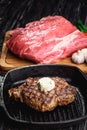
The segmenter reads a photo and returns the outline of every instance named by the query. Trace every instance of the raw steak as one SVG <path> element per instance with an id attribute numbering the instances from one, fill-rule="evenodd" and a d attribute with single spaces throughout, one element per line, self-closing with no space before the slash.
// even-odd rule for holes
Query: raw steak
<path id="1" fill-rule="evenodd" d="M 66 57 L 71 55 L 74 52 L 85 47 L 87 47 L 87 36 L 86 36 L 81 32 L 73 25 L 68 20 L 61 16 L 48 16 L 46 17 L 45 17 L 40 20 L 28 23 L 24 28 L 18 28 L 14 30 L 9 34 L 11 34 L 11 38 L 7 41 L 7 47 L 15 54 L 24 59 L 27 59 L 32 60 L 37 63 L 52 63 Z"/>

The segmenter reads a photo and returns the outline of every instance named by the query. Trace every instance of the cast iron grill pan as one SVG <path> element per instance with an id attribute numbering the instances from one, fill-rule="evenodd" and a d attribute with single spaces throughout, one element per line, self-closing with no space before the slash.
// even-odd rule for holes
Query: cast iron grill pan
<path id="1" fill-rule="evenodd" d="M 11 116 L 17 120 L 31 122 L 46 122 L 61 121 L 67 120 L 74 119 L 81 116 L 84 116 L 85 112 L 84 103 L 82 96 L 79 92 L 76 97 L 76 98 L 75 102 L 67 106 L 61 107 L 58 106 L 56 109 L 50 112 L 46 112 L 44 113 L 36 111 L 26 106 L 26 105 L 19 102 L 14 101 L 8 97 L 7 104 L 10 104 L 8 105 L 7 106 L 8 112 L 9 112 Z"/>
<path id="2" fill-rule="evenodd" d="M 87 80 L 83 73 L 78 69 L 75 67 L 68 66 L 64 65 L 34 65 L 34 66 L 18 68 L 10 71 L 5 75 L 4 82 L 1 88 L 2 88 L 1 95 L 1 104 L 9 118 L 14 121 L 26 124 L 35 125 L 55 125 L 57 124 L 59 126 L 66 124 L 64 125 L 69 125 L 73 123 L 75 124 L 78 123 L 83 120 L 86 120 L 86 113 L 84 97 L 83 92 L 82 93 L 80 87 L 82 87 L 83 83 L 87 85 Z M 39 112 L 37 111 L 31 108 L 30 108 L 24 104 L 13 100 L 13 99 L 9 97 L 8 92 L 9 89 L 11 88 L 19 85 L 22 84 L 27 77 L 37 77 L 37 76 L 41 77 L 46 76 L 58 76 L 64 78 L 72 85 L 76 86 L 78 89 L 79 90 L 76 96 L 76 98 L 74 102 L 73 103 L 66 106 L 60 107 L 59 106 L 54 109 L 53 111 L 49 112 L 43 112 L 45 113 Z"/>

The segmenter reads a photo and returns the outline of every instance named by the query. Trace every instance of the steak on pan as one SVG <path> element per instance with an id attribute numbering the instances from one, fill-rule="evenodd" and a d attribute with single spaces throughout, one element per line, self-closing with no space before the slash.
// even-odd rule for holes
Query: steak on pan
<path id="1" fill-rule="evenodd" d="M 51 89 L 53 90 L 47 91 L 40 90 L 38 82 L 41 78 L 40 77 L 36 77 L 34 78 L 30 77 L 26 79 L 24 83 L 14 88 L 9 89 L 8 92 L 10 96 L 11 97 L 15 100 L 19 100 L 19 101 L 24 103 L 30 107 L 36 110 L 44 112 L 46 111 L 50 111 L 52 110 L 58 106 L 62 106 L 67 105 L 73 102 L 75 99 L 76 94 L 78 90 L 73 86 L 68 83 L 64 78 L 56 77 L 50 77 L 51 80 L 54 81 L 55 85 L 55 87 Z"/>

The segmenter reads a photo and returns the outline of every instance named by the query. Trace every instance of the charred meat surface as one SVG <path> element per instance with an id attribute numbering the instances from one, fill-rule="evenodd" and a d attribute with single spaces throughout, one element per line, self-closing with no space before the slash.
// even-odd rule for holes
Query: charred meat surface
<path id="1" fill-rule="evenodd" d="M 31 77 L 27 78 L 23 84 L 14 88 L 9 89 L 8 94 L 9 92 L 10 98 L 11 96 L 14 100 L 18 100 L 26 104 L 30 107 L 36 110 L 44 112 L 46 111 L 50 111 L 57 107 L 58 106 L 62 106 L 67 105 L 73 102 L 74 102 L 76 94 L 78 90 L 73 86 L 68 83 L 64 78 L 56 77 L 50 77 L 55 83 L 55 88 L 52 89 L 52 90 L 45 92 L 40 90 L 39 87 L 38 82 L 40 78 L 41 77 L 36 77 L 34 78 Z"/>

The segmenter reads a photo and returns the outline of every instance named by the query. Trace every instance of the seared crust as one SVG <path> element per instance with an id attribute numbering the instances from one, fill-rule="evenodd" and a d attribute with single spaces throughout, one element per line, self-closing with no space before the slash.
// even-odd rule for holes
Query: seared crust
<path id="1" fill-rule="evenodd" d="M 50 111 L 54 109 L 55 107 L 60 106 L 68 105 L 68 104 L 73 102 L 75 100 L 76 92 L 77 94 L 77 89 L 73 86 L 72 86 L 66 82 L 66 80 L 62 78 L 56 77 L 50 77 L 53 81 L 54 79 L 55 84 L 55 88 L 48 92 L 44 92 L 39 90 L 38 85 L 38 81 L 40 78 L 38 77 L 34 78 L 30 78 L 30 77 L 26 79 L 24 84 L 21 85 L 16 88 L 11 88 L 9 91 L 9 95 L 13 97 L 15 100 L 19 100 L 18 99 L 22 102 L 27 104 L 29 106 L 35 109 L 36 110 L 44 112 L 46 111 Z"/>

